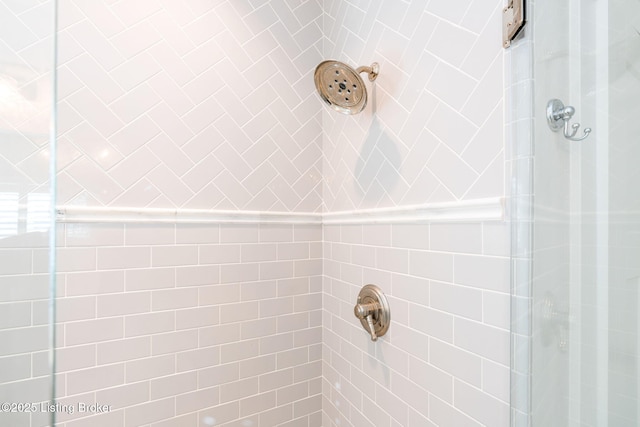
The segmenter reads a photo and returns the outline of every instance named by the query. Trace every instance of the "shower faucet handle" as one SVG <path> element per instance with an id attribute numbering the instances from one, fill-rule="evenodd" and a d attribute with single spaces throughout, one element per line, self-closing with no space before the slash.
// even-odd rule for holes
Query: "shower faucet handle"
<path id="1" fill-rule="evenodd" d="M 363 287 L 359 293 L 357 303 L 354 308 L 354 314 L 361 321 L 362 327 L 370 333 L 372 341 L 377 341 L 378 337 L 383 335 L 388 331 L 390 320 L 390 311 L 388 302 L 381 289 L 374 285 L 368 284 Z"/>
<path id="2" fill-rule="evenodd" d="M 377 337 L 373 320 L 373 316 L 376 315 L 377 317 L 377 312 L 381 307 L 379 303 L 373 302 L 374 303 L 357 304 L 354 308 L 354 312 L 355 316 L 361 320 L 366 320 L 369 332 L 370 332 L 372 341 L 377 341 Z"/>

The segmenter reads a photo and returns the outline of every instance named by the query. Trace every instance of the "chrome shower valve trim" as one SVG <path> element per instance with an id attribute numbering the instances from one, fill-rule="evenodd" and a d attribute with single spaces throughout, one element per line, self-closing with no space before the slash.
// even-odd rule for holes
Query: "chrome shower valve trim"
<path id="1" fill-rule="evenodd" d="M 369 283 L 362 288 L 358 296 L 357 303 L 354 308 L 354 315 L 360 320 L 363 327 L 366 331 L 370 333 L 372 341 L 377 341 L 378 338 L 386 333 L 389 327 L 390 321 L 390 310 L 388 302 L 385 296 L 380 288 Z"/>

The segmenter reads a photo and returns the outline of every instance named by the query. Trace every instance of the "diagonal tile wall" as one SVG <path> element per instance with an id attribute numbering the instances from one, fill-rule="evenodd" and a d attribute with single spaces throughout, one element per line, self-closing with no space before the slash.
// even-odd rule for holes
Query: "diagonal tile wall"
<path id="1" fill-rule="evenodd" d="M 318 211 L 321 206 L 321 166 L 320 107 L 313 92 L 312 71 L 320 59 L 322 10 L 318 1 L 147 1 L 143 0 L 111 2 L 75 0 L 60 1 L 59 80 L 59 204 L 107 206 L 294 211 Z M 26 163 L 25 173 L 38 173 Z"/>
<path id="2" fill-rule="evenodd" d="M 382 2 L 328 0 L 324 2 L 324 57 L 344 61 L 355 67 L 376 62 L 380 63 L 380 74 L 374 85 L 367 83 L 370 101 L 364 112 L 357 116 L 342 116 L 328 109 L 323 110 L 323 172 L 325 179 L 323 198 L 326 211 L 333 211 L 498 197 L 504 195 L 503 112 L 503 65 L 500 28 L 501 0 L 451 1 L 446 0 Z"/>

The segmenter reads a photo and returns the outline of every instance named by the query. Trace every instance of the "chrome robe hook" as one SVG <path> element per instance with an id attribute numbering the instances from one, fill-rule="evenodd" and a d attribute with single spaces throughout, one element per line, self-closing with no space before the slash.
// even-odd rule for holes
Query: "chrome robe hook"
<path id="1" fill-rule="evenodd" d="M 577 123 L 570 126 L 569 122 L 575 113 L 575 108 L 571 106 L 565 106 L 559 99 L 551 99 L 547 105 L 547 118 L 548 124 L 552 131 L 556 132 L 562 129 L 565 138 L 572 141 L 581 141 L 588 137 L 592 129 L 590 128 L 584 128 L 584 134 L 580 137 L 575 137 L 581 124 Z"/>

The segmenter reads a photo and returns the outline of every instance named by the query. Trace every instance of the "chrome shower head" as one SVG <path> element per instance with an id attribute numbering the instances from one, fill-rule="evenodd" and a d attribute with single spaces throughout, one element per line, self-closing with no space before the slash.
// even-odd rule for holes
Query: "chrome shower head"
<path id="1" fill-rule="evenodd" d="M 355 70 L 348 65 L 338 61 L 332 60 L 328 60 L 321 63 L 317 66 L 314 75 L 315 84 L 321 98 L 324 101 L 335 110 L 344 114 L 356 114 L 362 111 L 367 103 L 367 91 L 364 82 L 359 74 L 366 71 L 369 75 L 369 80 L 374 81 L 377 77 L 379 71 L 379 67 L 377 63 L 373 63 L 370 67 L 360 67 Z"/>

